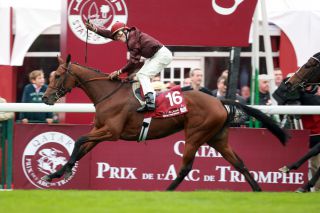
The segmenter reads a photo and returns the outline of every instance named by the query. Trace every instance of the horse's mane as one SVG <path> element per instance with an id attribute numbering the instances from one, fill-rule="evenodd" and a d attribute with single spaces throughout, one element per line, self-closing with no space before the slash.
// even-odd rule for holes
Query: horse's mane
<path id="1" fill-rule="evenodd" d="M 109 76 L 109 74 L 101 71 L 97 69 L 83 65 L 75 62 L 74 64 L 78 65 L 78 66 L 82 67 L 91 71 L 93 71 L 97 73 L 101 74 L 107 77 Z M 119 78 L 117 78 L 112 81 L 120 81 L 124 83 L 132 83 L 137 82 L 133 80 L 123 81 L 123 79 Z"/>
<path id="2" fill-rule="evenodd" d="M 107 73 L 105 73 L 97 69 L 83 65 L 82 65 L 78 63 L 73 63 L 79 66 L 87 69 L 95 72 L 98 73 L 108 76 L 110 75 Z"/>

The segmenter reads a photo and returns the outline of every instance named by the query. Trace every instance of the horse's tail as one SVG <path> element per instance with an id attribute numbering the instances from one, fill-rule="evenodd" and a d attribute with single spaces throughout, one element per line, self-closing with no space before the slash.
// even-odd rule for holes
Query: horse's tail
<path id="1" fill-rule="evenodd" d="M 242 111 L 248 115 L 253 117 L 262 122 L 263 125 L 273 134 L 278 138 L 283 145 L 285 145 L 289 137 L 288 133 L 279 126 L 276 121 L 275 121 L 270 117 L 266 115 L 266 114 L 259 110 L 245 105 L 235 101 L 231 100 L 221 100 L 222 104 L 227 105 L 232 108 L 233 106 L 233 110 L 230 111 L 236 112 L 235 111 L 234 107 Z M 235 113 L 229 113 L 229 115 L 233 117 L 228 119 L 233 119 Z"/>

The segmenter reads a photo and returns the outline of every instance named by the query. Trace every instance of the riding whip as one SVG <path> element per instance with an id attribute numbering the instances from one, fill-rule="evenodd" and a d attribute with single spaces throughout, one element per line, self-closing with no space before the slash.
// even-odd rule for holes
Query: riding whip
<path id="1" fill-rule="evenodd" d="M 88 27 L 86 30 L 86 37 L 85 52 L 85 65 L 87 62 L 87 53 L 88 39 Z M 89 16 L 86 22 L 88 25 L 90 21 Z"/>

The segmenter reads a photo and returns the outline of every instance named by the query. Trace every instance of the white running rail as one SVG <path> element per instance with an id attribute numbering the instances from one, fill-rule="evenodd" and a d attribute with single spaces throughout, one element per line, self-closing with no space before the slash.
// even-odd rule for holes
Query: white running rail
<path id="1" fill-rule="evenodd" d="M 67 103 L 58 103 L 52 106 L 47 105 L 39 103 L 40 104 L 32 103 L 0 103 L 0 112 L 67 112 L 90 113 L 94 113 L 95 109 L 93 104 L 73 103 L 65 104 Z M 264 112 L 268 114 L 292 114 L 296 115 L 305 114 L 320 114 L 320 106 L 301 106 L 297 105 L 275 106 L 268 106 L 257 105 L 253 106 L 250 106 L 259 109 Z"/>

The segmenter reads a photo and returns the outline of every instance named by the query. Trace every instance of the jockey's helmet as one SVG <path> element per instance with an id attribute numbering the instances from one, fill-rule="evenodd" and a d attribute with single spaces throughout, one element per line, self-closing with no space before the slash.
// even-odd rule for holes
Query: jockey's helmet
<path id="1" fill-rule="evenodd" d="M 111 28 L 111 32 L 113 37 L 120 31 L 129 29 L 126 25 L 126 24 L 121 22 L 117 22 L 113 24 Z"/>

